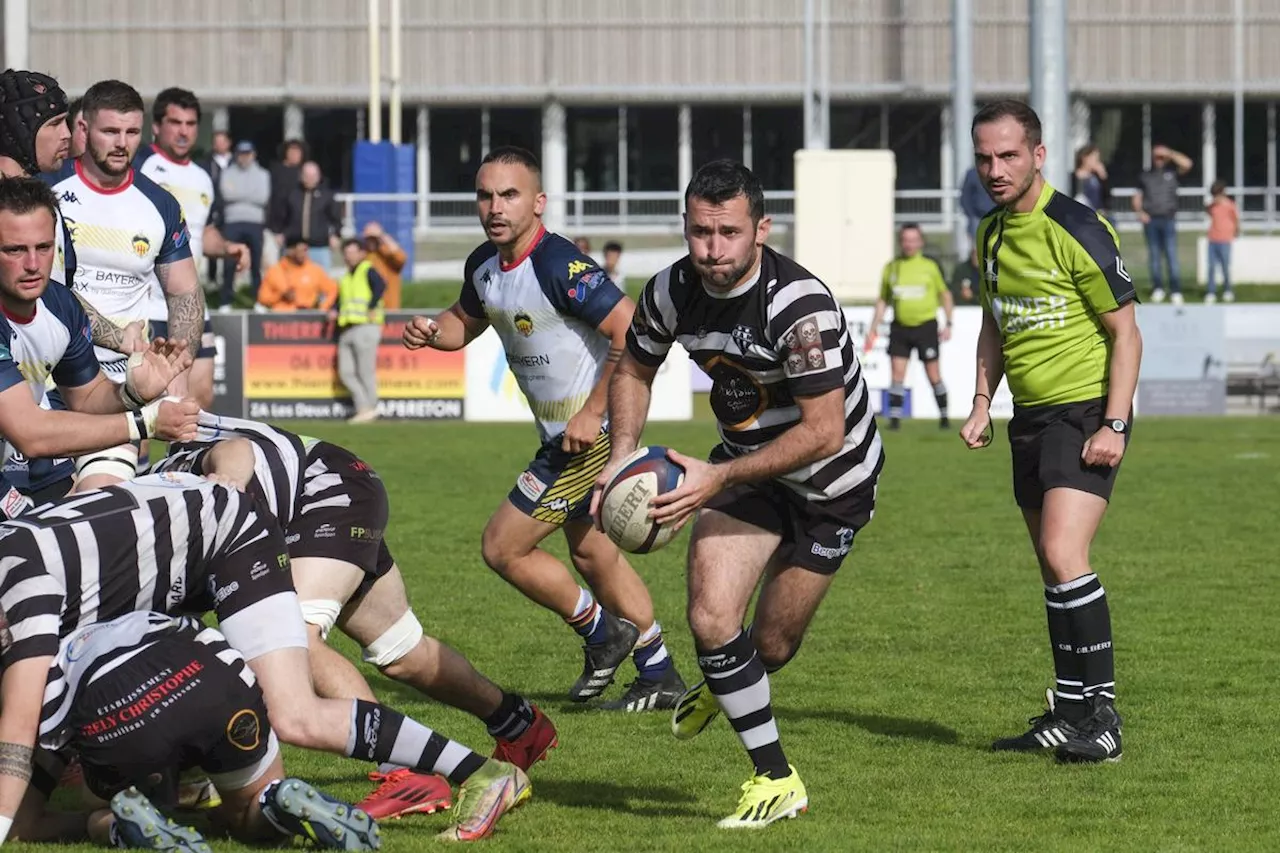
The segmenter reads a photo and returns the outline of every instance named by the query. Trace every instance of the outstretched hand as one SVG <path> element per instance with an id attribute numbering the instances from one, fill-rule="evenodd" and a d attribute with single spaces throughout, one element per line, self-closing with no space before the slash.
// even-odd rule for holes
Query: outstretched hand
<path id="1" fill-rule="evenodd" d="M 173 341 L 156 337 L 145 351 L 134 353 L 130 358 L 128 380 L 137 396 L 146 401 L 153 400 L 163 395 L 175 378 L 191 367 L 193 360 L 185 341 Z"/>

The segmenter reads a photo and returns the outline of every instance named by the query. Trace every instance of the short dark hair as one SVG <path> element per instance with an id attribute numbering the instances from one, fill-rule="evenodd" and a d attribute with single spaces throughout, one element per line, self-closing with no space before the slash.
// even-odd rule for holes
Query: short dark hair
<path id="1" fill-rule="evenodd" d="M 622 253 L 624 249 L 622 243 L 615 241 L 609 241 L 604 244 L 603 249 L 604 253 L 613 252 Z"/>
<path id="2" fill-rule="evenodd" d="M 83 97 L 77 97 L 69 103 L 68 111 L 66 120 L 69 128 L 74 131 L 75 126 L 75 122 L 83 111 Z"/>
<path id="3" fill-rule="evenodd" d="M 51 186 L 39 177 L 18 177 L 0 178 L 0 212 L 8 212 L 19 215 L 29 213 L 42 208 L 47 209 L 52 219 L 56 220 L 58 203 L 57 198 Z"/>
<path id="4" fill-rule="evenodd" d="M 138 91 L 128 84 L 118 80 L 104 80 L 91 85 L 81 100 L 81 109 L 87 120 L 91 120 L 100 110 L 111 110 L 123 113 L 144 112 L 144 102 Z"/>
<path id="5" fill-rule="evenodd" d="M 1027 103 L 1013 99 L 1005 99 L 993 102 L 982 107 L 974 116 L 971 126 L 971 135 L 976 131 L 977 127 L 995 122 L 1005 118 L 1011 118 L 1018 122 L 1023 129 L 1028 146 L 1033 149 L 1042 143 L 1042 127 L 1040 119 L 1036 112 Z"/>
<path id="6" fill-rule="evenodd" d="M 913 230 L 923 234 L 923 231 L 919 223 L 913 221 L 911 222 L 906 222 L 901 225 L 899 229 L 899 234 L 900 234 L 909 230 Z"/>
<path id="7" fill-rule="evenodd" d="M 720 206 L 741 195 L 746 197 L 751 220 L 758 223 L 764 215 L 764 193 L 760 180 L 743 163 L 730 159 L 719 159 L 707 163 L 698 169 L 685 191 L 684 197 L 686 210 L 692 198 L 697 198 Z"/>
<path id="8" fill-rule="evenodd" d="M 1211 195 L 1217 195 L 1225 192 L 1227 185 L 1224 180 L 1218 179 L 1213 182 L 1210 189 Z"/>
<path id="9" fill-rule="evenodd" d="M 195 110 L 198 121 L 202 115 L 199 99 L 192 91 L 176 87 L 169 87 L 158 93 L 153 103 L 152 114 L 153 121 L 159 124 L 164 118 L 170 105 L 185 110 Z"/>
<path id="10" fill-rule="evenodd" d="M 367 251 L 367 247 L 362 239 L 354 237 L 347 237 L 342 241 L 341 248 L 344 253 L 348 246 L 355 245 L 363 251 Z"/>
<path id="11" fill-rule="evenodd" d="M 301 243 L 307 243 L 306 239 L 299 234 L 289 234 L 285 236 L 285 241 L 284 245 L 289 248 L 293 247 Z"/>
<path id="12" fill-rule="evenodd" d="M 481 166 L 493 163 L 498 163 L 512 165 L 522 165 L 540 179 L 541 175 L 541 168 L 538 158 L 529 150 L 517 146 L 505 145 L 491 149 L 481 161 Z"/>

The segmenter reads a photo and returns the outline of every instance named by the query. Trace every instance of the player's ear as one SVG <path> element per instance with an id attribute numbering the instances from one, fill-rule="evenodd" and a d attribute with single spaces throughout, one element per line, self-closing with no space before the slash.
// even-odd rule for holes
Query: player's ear
<path id="1" fill-rule="evenodd" d="M 763 216 L 756 225 L 756 237 L 755 241 L 757 245 L 762 245 L 766 242 L 771 229 L 771 217 L 767 216 Z"/>
<path id="2" fill-rule="evenodd" d="M 534 208 L 534 213 L 539 217 L 543 215 L 547 202 L 547 197 L 545 193 L 540 190 L 535 197 Z"/>
<path id="3" fill-rule="evenodd" d="M 1046 147 L 1042 144 L 1038 144 L 1033 150 L 1033 156 L 1036 170 L 1042 169 L 1046 158 Z"/>

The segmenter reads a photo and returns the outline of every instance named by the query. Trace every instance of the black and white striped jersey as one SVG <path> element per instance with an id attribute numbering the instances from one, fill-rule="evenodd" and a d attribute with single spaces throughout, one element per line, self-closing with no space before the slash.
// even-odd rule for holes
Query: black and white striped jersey
<path id="1" fill-rule="evenodd" d="M 840 306 L 823 282 L 792 260 L 765 246 L 757 277 L 725 294 L 707 291 L 687 256 L 650 279 L 639 300 L 628 337 L 628 350 L 639 363 L 652 367 L 660 366 L 673 342 L 678 341 L 712 379 L 711 406 L 717 419 L 724 455 L 738 456 L 765 446 L 801 421 L 796 397 L 815 396 L 843 387 L 845 398 L 845 442 L 837 453 L 780 477 L 780 482 L 811 500 L 831 500 L 876 480 L 883 464 L 883 450 L 868 389 Z"/>
<path id="2" fill-rule="evenodd" d="M 205 596 L 214 564 L 269 536 L 255 502 L 235 490 L 189 474 L 169 473 L 147 475 L 136 480 L 41 505 L 16 519 L 0 523 L 0 609 L 8 626 L 0 634 L 0 667 L 27 658 L 58 655 L 59 641 L 88 625 L 136 611 L 177 612 L 189 598 Z"/>
<path id="3" fill-rule="evenodd" d="M 251 687 L 256 683 L 255 676 L 240 653 L 231 647 L 220 632 L 189 616 L 171 616 L 154 612 L 139 611 L 126 614 L 113 620 L 82 627 L 62 640 L 46 693 L 39 732 L 41 745 L 47 749 L 58 750 L 65 746 L 75 734 L 71 726 L 72 712 L 82 692 L 97 679 L 159 642 L 171 637 L 208 646 L 219 660 Z M 173 700 L 197 673 L 179 670 L 170 672 L 157 672 L 154 678 L 138 685 L 135 694 L 122 695 L 112 707 L 93 709 L 123 734 L 154 706 Z"/>
<path id="4" fill-rule="evenodd" d="M 308 448 L 317 442 L 261 422 L 201 412 L 198 421 L 197 437 L 194 441 L 170 445 L 167 456 L 153 466 L 152 472 L 177 471 L 201 474 L 204 458 L 217 443 L 226 440 L 240 438 L 249 440 L 255 455 L 254 477 L 246 488 L 286 526 L 299 510 L 306 474 Z"/>

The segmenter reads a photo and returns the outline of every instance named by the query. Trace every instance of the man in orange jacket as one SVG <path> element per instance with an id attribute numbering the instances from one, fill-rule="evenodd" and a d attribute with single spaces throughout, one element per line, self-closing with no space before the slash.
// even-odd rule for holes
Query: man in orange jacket
<path id="1" fill-rule="evenodd" d="M 283 312 L 314 309 L 327 310 L 333 306 L 337 297 L 337 286 L 324 269 L 309 259 L 307 242 L 300 237 L 290 236 L 286 241 L 286 249 L 279 262 L 268 270 L 259 292 L 259 303 L 272 311 Z"/>

